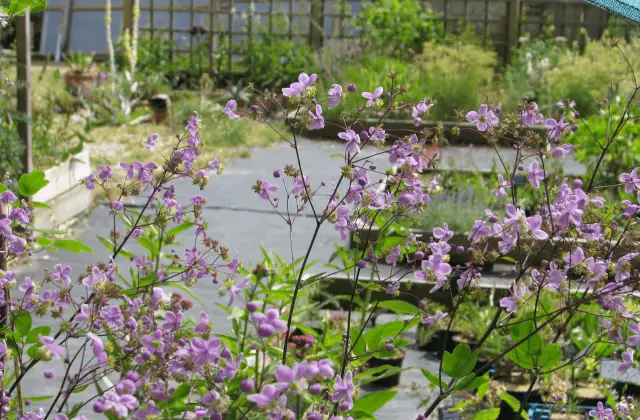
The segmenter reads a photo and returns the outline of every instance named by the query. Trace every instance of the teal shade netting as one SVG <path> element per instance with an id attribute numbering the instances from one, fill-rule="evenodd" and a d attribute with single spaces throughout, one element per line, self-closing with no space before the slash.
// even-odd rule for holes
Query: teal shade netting
<path id="1" fill-rule="evenodd" d="M 640 0 L 587 0 L 589 3 L 605 9 L 615 14 L 633 21 L 640 24 Z"/>

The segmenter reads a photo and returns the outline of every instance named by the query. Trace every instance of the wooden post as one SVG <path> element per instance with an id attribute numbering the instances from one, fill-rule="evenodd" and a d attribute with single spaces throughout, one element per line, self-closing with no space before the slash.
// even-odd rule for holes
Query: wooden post
<path id="1" fill-rule="evenodd" d="M 324 0 L 311 0 L 310 19 L 310 26 L 309 30 L 310 34 L 310 43 L 315 49 L 319 49 L 322 47 L 324 34 Z"/>
<path id="2" fill-rule="evenodd" d="M 32 171 L 32 132 L 31 121 L 32 115 L 31 92 L 31 55 L 30 12 L 27 10 L 24 15 L 16 18 L 17 30 L 16 36 L 17 58 L 17 84 L 18 88 L 17 97 L 17 101 L 18 109 L 23 116 L 18 123 L 18 132 L 24 143 L 25 149 L 23 162 L 24 164 L 23 172 L 28 173 Z"/>
<path id="3" fill-rule="evenodd" d="M 129 35 L 132 36 L 133 20 L 133 0 L 123 0 L 122 6 L 123 8 L 122 14 L 123 18 L 123 28 L 122 26 L 123 32 L 128 31 Z"/>
<path id="4" fill-rule="evenodd" d="M 516 47 L 518 42 L 520 25 L 520 16 L 521 0 L 508 0 L 508 27 L 506 51 L 505 58 L 505 62 L 507 63 L 511 60 L 512 49 Z"/>

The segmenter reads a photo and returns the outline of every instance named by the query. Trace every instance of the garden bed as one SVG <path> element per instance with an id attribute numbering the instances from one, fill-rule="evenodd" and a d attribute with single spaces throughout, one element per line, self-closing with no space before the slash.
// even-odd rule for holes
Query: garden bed
<path id="1" fill-rule="evenodd" d="M 433 129 L 440 125 L 444 128 L 444 135 L 449 145 L 488 145 L 487 140 L 483 133 L 477 131 L 475 124 L 464 122 L 457 122 L 447 121 L 443 122 L 431 121 L 426 121 L 419 127 L 414 126 L 412 121 L 399 119 L 391 120 L 385 119 L 383 126 L 386 132 L 392 135 L 393 139 L 414 134 L 420 129 L 428 128 Z M 334 139 L 338 139 L 338 133 L 343 132 L 345 124 L 343 120 L 332 118 L 326 118 L 324 128 L 315 130 L 303 130 L 303 135 L 311 138 Z M 355 124 L 352 128 L 357 132 L 379 124 L 379 119 L 362 119 Z M 504 146 L 508 146 L 513 143 L 510 138 L 504 137 L 497 143 Z M 532 130 L 541 133 L 547 132 L 544 127 L 539 125 L 530 127 Z M 454 135 L 454 128 L 460 128 L 460 132 Z"/>
<path id="2" fill-rule="evenodd" d="M 91 173 L 89 152 L 85 150 L 67 159 L 62 163 L 44 171 L 46 179 L 51 182 L 33 196 L 33 200 L 47 204 L 51 209 L 38 208 L 34 210 L 36 223 L 39 228 L 50 229 L 63 224 L 85 212 L 91 208 L 93 201 L 91 192 L 85 188 L 81 181 Z"/>

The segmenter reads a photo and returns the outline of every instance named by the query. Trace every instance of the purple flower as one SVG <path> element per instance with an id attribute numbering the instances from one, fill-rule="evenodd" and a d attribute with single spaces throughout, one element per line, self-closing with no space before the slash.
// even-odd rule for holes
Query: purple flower
<path id="1" fill-rule="evenodd" d="M 11 223 L 12 223 L 10 219 L 0 219 L 0 234 L 1 234 L 5 236 L 11 236 L 12 234 Z"/>
<path id="2" fill-rule="evenodd" d="M 131 410 L 135 410 L 139 404 L 137 400 L 134 396 L 128 394 L 120 395 L 113 391 L 107 391 L 102 398 L 95 402 L 101 401 L 105 411 L 112 411 L 122 418 L 126 418 Z"/>
<path id="3" fill-rule="evenodd" d="M 113 201 L 111 207 L 114 212 L 119 212 L 123 210 L 124 206 L 122 202 L 118 201 Z"/>
<path id="4" fill-rule="evenodd" d="M 63 346 L 55 343 L 55 339 L 52 337 L 39 335 L 39 341 L 46 349 L 50 351 L 53 356 L 58 356 L 58 355 L 62 356 L 66 355 L 66 351 Z"/>
<path id="5" fill-rule="evenodd" d="M 292 368 L 285 365 L 278 366 L 275 370 L 275 375 L 278 381 L 276 385 L 282 392 L 291 388 L 295 391 L 301 392 L 305 390 L 305 384 L 301 383 L 301 380 L 304 376 L 308 365 L 303 361 L 302 363 L 294 363 Z"/>
<path id="6" fill-rule="evenodd" d="M 510 181 L 506 181 L 503 176 L 502 174 L 498 174 L 499 185 L 495 193 L 495 196 L 499 197 L 503 197 L 507 195 L 505 188 L 508 188 L 512 186 L 512 182 Z"/>
<path id="7" fill-rule="evenodd" d="M 542 225 L 542 217 L 539 215 L 535 215 L 531 217 L 528 217 L 525 221 L 525 225 L 537 239 L 543 240 L 548 238 L 549 235 L 541 229 Z"/>
<path id="8" fill-rule="evenodd" d="M 82 304 L 80 308 L 80 312 L 75 316 L 74 321 L 78 322 L 85 323 L 89 320 L 90 316 L 90 309 L 88 305 L 86 304 Z"/>
<path id="9" fill-rule="evenodd" d="M 232 99 L 227 102 L 227 103 L 224 109 L 224 113 L 226 114 L 228 118 L 233 120 L 234 119 L 240 118 L 240 115 L 239 115 L 234 112 L 237 108 L 237 102 Z"/>
<path id="10" fill-rule="evenodd" d="M 534 125 L 539 123 L 542 121 L 543 117 L 539 110 L 537 103 L 532 102 L 525 105 L 521 112 L 521 122 L 526 125 Z"/>
<path id="11" fill-rule="evenodd" d="M 0 202 L 7 204 L 11 203 L 17 200 L 18 199 L 16 195 L 11 192 L 11 191 L 8 190 L 3 192 L 0 195 Z"/>
<path id="12" fill-rule="evenodd" d="M 234 302 L 235 296 L 239 295 L 243 290 L 245 287 L 249 282 L 249 278 L 245 278 L 237 284 L 233 284 L 230 289 L 230 299 L 228 304 L 229 308 Z"/>
<path id="13" fill-rule="evenodd" d="M 158 135 L 156 134 L 151 134 L 147 139 L 145 143 L 145 147 L 148 151 L 149 150 L 153 147 L 155 147 L 156 143 L 155 143 L 158 138 Z"/>
<path id="14" fill-rule="evenodd" d="M 341 99 L 343 93 L 343 89 L 341 85 L 335 84 L 333 84 L 331 88 L 328 90 L 328 94 L 330 97 L 328 101 L 329 108 L 332 108 L 338 105 Z"/>
<path id="15" fill-rule="evenodd" d="M 386 256 L 385 260 L 387 264 L 390 264 L 395 265 L 400 257 L 401 255 L 401 249 L 399 245 L 391 249 L 390 253 Z"/>
<path id="16" fill-rule="evenodd" d="M 622 356 L 623 362 L 619 365 L 618 370 L 619 373 L 624 373 L 628 370 L 633 367 L 634 361 L 634 351 L 632 348 L 628 348 L 625 352 L 622 353 Z"/>
<path id="17" fill-rule="evenodd" d="M 56 264 L 54 267 L 54 272 L 50 274 L 50 278 L 55 281 L 64 283 L 65 285 L 69 285 L 71 282 L 71 278 L 68 276 L 72 273 L 72 268 L 67 265 L 63 267 L 61 264 Z"/>
<path id="18" fill-rule="evenodd" d="M 383 87 L 379 87 L 375 89 L 373 93 L 367 92 L 363 92 L 362 95 L 367 101 L 365 106 L 367 107 L 371 107 L 378 98 L 380 98 L 383 93 Z"/>
<path id="19" fill-rule="evenodd" d="M 92 333 L 88 333 L 87 335 L 92 341 L 92 350 L 94 355 L 97 359 L 99 364 L 104 365 L 107 363 L 107 355 L 104 344 L 101 338 L 96 335 Z"/>
<path id="20" fill-rule="evenodd" d="M 284 97 L 301 97 L 305 89 L 313 85 L 317 79 L 317 75 L 313 74 L 310 76 L 305 73 L 301 73 L 298 78 L 298 82 L 292 83 L 289 88 L 283 88 L 282 90 Z"/>
<path id="21" fill-rule="evenodd" d="M 311 184 L 308 175 L 304 175 L 304 181 L 301 176 L 297 176 L 294 180 L 293 185 L 293 190 L 296 195 L 301 195 L 306 194 L 309 189 L 309 194 L 310 192 Z"/>
<path id="22" fill-rule="evenodd" d="M 537 160 L 530 163 L 527 174 L 528 179 L 533 188 L 538 189 L 540 186 L 540 181 L 545 179 L 547 175 L 544 170 L 540 169 Z"/>
<path id="23" fill-rule="evenodd" d="M 86 189 L 89 190 L 93 190 L 95 189 L 95 185 L 94 182 L 96 178 L 96 175 L 92 173 L 91 174 L 84 178 L 84 184 Z"/>
<path id="24" fill-rule="evenodd" d="M 430 290 L 430 294 L 436 291 L 443 287 L 447 277 L 452 271 L 451 265 L 443 261 L 443 255 L 439 253 L 435 253 L 428 258 L 429 259 L 421 261 L 421 270 L 415 273 L 416 278 L 427 281 L 435 281 L 436 285 Z"/>
<path id="25" fill-rule="evenodd" d="M 424 114 L 432 108 L 433 104 L 432 102 L 425 99 L 417 104 L 416 106 L 412 107 L 412 112 L 411 114 L 414 119 L 419 117 L 419 116 Z"/>
<path id="26" fill-rule="evenodd" d="M 467 120 L 473 123 L 476 123 L 477 129 L 482 132 L 483 132 L 499 123 L 499 119 L 493 111 L 489 110 L 488 104 L 481 104 L 478 111 L 471 111 L 466 114 Z"/>
<path id="27" fill-rule="evenodd" d="M 354 386 L 352 380 L 352 372 L 350 371 L 345 374 L 343 379 L 340 375 L 336 375 L 335 382 L 334 391 L 330 397 L 332 402 L 337 403 L 344 400 L 346 410 L 349 410 L 353 408 L 353 402 L 352 395 L 354 391 Z"/>
<path id="28" fill-rule="evenodd" d="M 272 336 L 275 331 L 283 332 L 287 330 L 287 324 L 280 319 L 279 311 L 274 308 L 267 310 L 266 315 L 257 311 L 251 315 L 253 321 L 255 325 L 259 336 L 264 339 Z"/>
<path id="29" fill-rule="evenodd" d="M 626 344 L 629 346 L 640 346 L 640 327 L 637 323 L 630 322 L 628 326 L 630 331 L 634 333 L 634 335 L 629 334 Z"/>
<path id="30" fill-rule="evenodd" d="M 338 133 L 338 137 L 347 142 L 346 151 L 353 154 L 360 152 L 359 146 L 360 142 L 360 138 L 358 134 L 354 131 L 350 129 L 347 129 L 346 132 L 342 132 Z"/>
<path id="31" fill-rule="evenodd" d="M 98 168 L 98 177 L 104 181 L 108 181 L 112 176 L 112 170 L 110 166 L 100 165 Z"/>
<path id="32" fill-rule="evenodd" d="M 567 143 L 565 144 L 557 147 L 553 149 L 552 154 L 553 158 L 562 158 L 571 152 L 575 149 L 573 145 Z"/>
<path id="33" fill-rule="evenodd" d="M 576 247 L 564 256 L 564 260 L 567 264 L 569 268 L 574 267 L 579 264 L 585 260 L 585 255 L 584 250 L 580 247 Z"/>
<path id="34" fill-rule="evenodd" d="M 319 361 L 312 361 L 307 363 L 307 366 L 304 374 L 307 379 L 312 380 L 319 380 L 333 378 L 335 374 L 333 367 L 333 362 L 329 359 L 323 359 Z"/>
<path id="35" fill-rule="evenodd" d="M 260 181 L 260 185 L 257 191 L 257 193 L 262 199 L 267 200 L 271 200 L 271 197 L 269 193 L 275 193 L 277 190 L 277 186 L 270 184 L 268 181 L 264 180 Z"/>
<path id="36" fill-rule="evenodd" d="M 325 122 L 322 113 L 322 108 L 320 104 L 316 104 L 315 110 L 316 109 L 315 115 L 312 111 L 308 111 L 309 114 L 312 118 L 312 120 L 307 127 L 308 130 L 313 130 L 320 129 L 324 128 L 324 124 Z"/>
<path id="37" fill-rule="evenodd" d="M 162 327 L 165 331 L 169 331 L 178 329 L 184 317 L 183 313 L 179 312 L 176 314 L 172 312 L 165 312 L 165 322 Z"/>
<path id="38" fill-rule="evenodd" d="M 605 409 L 602 402 L 598 402 L 597 405 L 597 409 L 593 409 L 589 411 L 589 415 L 592 417 L 597 417 L 601 420 L 609 420 L 609 418 L 613 419 L 613 411 L 610 407 Z"/>
<path id="39" fill-rule="evenodd" d="M 500 306 L 504 308 L 509 313 L 514 313 L 517 309 L 519 300 L 523 298 L 526 294 L 527 290 L 526 286 L 522 281 L 519 286 L 514 282 L 513 282 L 510 289 L 512 296 L 500 299 Z"/>
<path id="40" fill-rule="evenodd" d="M 433 236 L 437 239 L 446 242 L 452 238 L 454 234 L 453 230 L 449 232 L 448 225 L 445 221 L 443 228 L 437 227 L 433 229 Z"/>
<path id="41" fill-rule="evenodd" d="M 421 322 L 422 324 L 426 326 L 430 326 L 442 319 L 446 317 L 449 313 L 443 313 L 442 311 L 438 310 L 435 312 L 437 313 L 432 316 L 425 316 Z"/>
<path id="42" fill-rule="evenodd" d="M 247 397 L 248 400 L 257 404 L 261 407 L 265 406 L 265 405 L 269 404 L 277 399 L 280 393 L 277 388 L 273 385 L 265 385 L 263 388 L 261 393 L 252 394 Z"/>
<path id="43" fill-rule="evenodd" d="M 209 317 L 207 313 L 203 311 L 201 312 L 200 313 L 200 323 L 194 328 L 194 332 L 198 333 L 202 333 L 206 331 L 209 327 Z"/>
<path id="44" fill-rule="evenodd" d="M 640 190 L 640 178 L 637 173 L 635 169 L 628 173 L 623 173 L 619 176 L 619 180 L 625 185 L 625 192 L 630 194 L 635 190 Z"/>
<path id="45" fill-rule="evenodd" d="M 549 140 L 554 141 L 559 141 L 562 137 L 563 133 L 567 132 L 570 128 L 570 124 L 564 122 L 564 114 L 558 122 L 552 118 L 548 118 L 545 123 L 545 126 L 548 131 L 548 136 Z"/>

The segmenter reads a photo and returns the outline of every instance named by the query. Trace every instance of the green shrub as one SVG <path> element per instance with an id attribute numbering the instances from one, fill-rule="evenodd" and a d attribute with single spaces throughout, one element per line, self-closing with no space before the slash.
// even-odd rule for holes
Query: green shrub
<path id="1" fill-rule="evenodd" d="M 297 80 L 299 74 L 303 72 L 310 73 L 317 72 L 313 48 L 306 44 L 297 43 L 290 40 L 281 40 L 272 35 L 265 35 L 263 40 L 252 44 L 251 54 L 245 54 L 243 58 L 243 66 L 247 69 L 246 80 L 251 81 L 256 88 L 265 89 L 263 88 L 279 89 Z"/>
<path id="2" fill-rule="evenodd" d="M 579 130 L 570 137 L 567 141 L 577 146 L 576 157 L 579 161 L 587 166 L 587 173 L 592 173 L 602 153 L 602 148 L 611 142 L 609 149 L 602 160 L 595 183 L 616 184 L 619 173 L 626 172 L 640 165 L 640 124 L 635 118 L 630 118 L 619 131 L 617 135 L 612 138 L 627 106 L 619 97 L 615 103 L 611 104 L 611 116 L 608 110 L 602 109 L 585 120 L 587 127 L 581 126 Z M 631 115 L 637 115 L 640 109 L 637 105 L 633 104 L 628 108 Z"/>
<path id="3" fill-rule="evenodd" d="M 378 0 L 363 3 L 361 12 L 356 23 L 361 32 L 362 40 L 372 49 L 380 52 L 399 57 L 408 58 L 423 51 L 424 42 L 436 40 L 444 36 L 444 28 L 436 13 L 429 9 L 423 7 L 422 3 L 417 0 Z"/>

